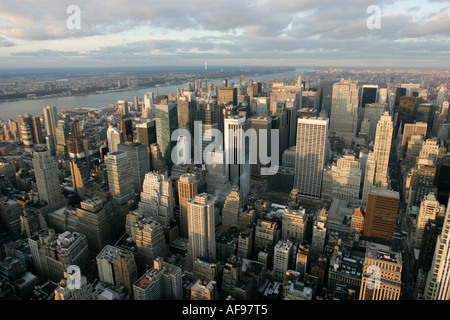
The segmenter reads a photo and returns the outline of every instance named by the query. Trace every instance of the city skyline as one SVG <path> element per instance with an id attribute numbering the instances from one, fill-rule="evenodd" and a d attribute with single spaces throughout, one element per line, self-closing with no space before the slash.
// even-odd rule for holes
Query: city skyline
<path id="1" fill-rule="evenodd" d="M 282 315 L 288 304 L 275 311 L 273 303 L 279 301 L 390 300 L 450 300 L 450 36 L 450 2 L 442 0 L 380 0 L 377 4 L 366 0 L 320 1 L 259 0 L 175 1 L 112 0 L 104 3 L 82 0 L 75 3 L 25 0 L 0 2 L 0 300 L 176 300 L 167 310 L 178 315 Z M 215 300 L 219 304 L 209 307 L 196 307 L 194 300 Z"/>
<path id="2" fill-rule="evenodd" d="M 236 0 L 208 2 L 201 1 L 175 2 L 169 6 L 162 2 L 142 2 L 114 1 L 105 5 L 83 0 L 73 4 L 79 9 L 79 28 L 69 29 L 75 11 L 66 3 L 20 1 L 0 3 L 0 68 L 23 67 L 75 67 L 148 66 L 185 66 L 202 65 L 206 58 L 212 65 L 235 66 L 259 66 L 263 65 L 284 66 L 354 66 L 429 68 L 449 68 L 450 64 L 447 60 L 450 28 L 446 22 L 450 15 L 449 3 L 438 1 L 381 1 L 374 3 L 368 1 L 320 2 L 298 1 L 249 1 L 242 3 Z M 369 7 L 374 5 L 380 10 L 379 27 L 371 30 L 368 26 L 374 13 Z"/>

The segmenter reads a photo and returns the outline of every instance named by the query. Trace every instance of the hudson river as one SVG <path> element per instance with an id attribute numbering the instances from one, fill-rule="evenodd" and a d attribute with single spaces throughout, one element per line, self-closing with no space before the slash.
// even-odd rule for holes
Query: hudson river
<path id="1" fill-rule="evenodd" d="M 94 94 L 79 96 L 70 96 L 35 99 L 23 100 L 8 102 L 4 102 L 0 103 L 0 120 L 16 119 L 21 114 L 29 114 L 38 117 L 46 106 L 55 106 L 58 110 L 80 108 L 100 109 L 112 106 L 119 100 L 126 100 L 130 102 L 134 102 L 134 96 L 139 96 L 142 100 L 145 93 L 151 91 L 154 95 L 161 94 L 167 95 L 171 93 L 175 95 L 178 87 L 185 87 L 187 83 L 182 85 L 164 86 L 118 92 L 113 92 Z M 302 75 L 307 72 L 316 71 L 312 68 L 298 68 L 294 71 L 281 73 L 269 74 L 256 77 L 249 77 L 245 80 L 261 81 L 287 77 L 292 77 L 298 75 Z M 222 86 L 223 80 L 211 82 L 216 86 Z M 234 79 L 228 79 L 228 83 L 234 82 L 237 83 L 239 82 L 238 78 Z"/>

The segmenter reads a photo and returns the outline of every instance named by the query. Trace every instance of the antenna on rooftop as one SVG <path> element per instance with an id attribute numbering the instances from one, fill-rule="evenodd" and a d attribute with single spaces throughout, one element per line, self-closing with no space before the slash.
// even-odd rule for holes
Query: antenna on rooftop
<path id="1" fill-rule="evenodd" d="M 206 92 L 206 94 L 208 89 L 207 76 L 207 59 L 205 59 L 205 80 Z"/>

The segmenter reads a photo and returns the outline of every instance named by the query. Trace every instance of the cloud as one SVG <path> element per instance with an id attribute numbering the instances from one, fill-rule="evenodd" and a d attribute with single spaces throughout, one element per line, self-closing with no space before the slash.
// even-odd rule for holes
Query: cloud
<path id="1" fill-rule="evenodd" d="M 0 47 L 12 47 L 16 45 L 14 42 L 8 40 L 4 37 L 0 36 Z"/>
<path id="2" fill-rule="evenodd" d="M 434 0 L 408 3 L 402 11 L 402 2 L 397 0 L 379 0 L 377 4 L 381 9 L 381 30 L 369 30 L 366 26 L 366 20 L 371 15 L 366 12 L 367 7 L 373 4 L 371 0 L 326 1 L 286 0 L 193 0 L 187 1 L 173 0 L 169 2 L 141 0 L 113 0 L 106 2 L 98 0 L 76 0 L 81 10 L 81 30 L 70 30 L 66 27 L 67 7 L 73 2 L 42 0 L 38 1 L 5 1 L 0 3 L 0 40 L 0 46 L 15 45 L 9 39 L 36 42 L 36 51 L 17 49 L 13 57 L 61 57 L 94 61 L 107 60 L 142 62 L 153 61 L 176 62 L 202 59 L 233 60 L 266 61 L 271 58 L 275 61 L 302 61 L 306 59 L 397 59 L 442 58 L 448 51 L 450 28 L 450 11 L 444 1 Z M 428 10 L 420 20 L 414 15 L 429 4 L 439 4 L 435 12 Z M 86 40 L 90 37 L 98 37 L 98 43 L 88 46 Z M 72 40 L 70 48 L 64 45 Z M 49 43 L 54 44 L 51 48 L 45 47 Z M 62 47 L 57 47 L 54 43 L 60 43 Z M 79 40 L 79 48 L 74 42 Z"/>

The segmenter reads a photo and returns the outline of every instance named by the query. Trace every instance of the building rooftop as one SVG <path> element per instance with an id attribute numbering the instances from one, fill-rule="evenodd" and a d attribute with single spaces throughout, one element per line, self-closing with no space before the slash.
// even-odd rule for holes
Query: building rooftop
<path id="1" fill-rule="evenodd" d="M 382 189 L 380 188 L 376 188 L 371 186 L 369 190 L 369 195 L 372 194 L 378 195 L 380 196 L 398 199 L 400 199 L 399 194 L 399 192 L 395 191 Z"/>

